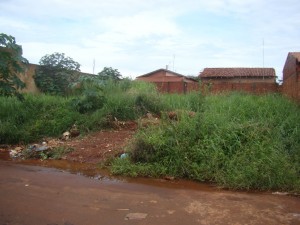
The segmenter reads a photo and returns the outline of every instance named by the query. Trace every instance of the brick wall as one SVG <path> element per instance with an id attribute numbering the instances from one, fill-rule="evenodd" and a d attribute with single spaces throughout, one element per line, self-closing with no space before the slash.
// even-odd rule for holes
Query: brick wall
<path id="1" fill-rule="evenodd" d="M 265 80 L 259 79 L 240 79 L 234 78 L 236 79 L 203 79 L 201 85 L 201 90 L 205 93 L 217 93 L 235 91 L 242 91 L 250 93 L 257 94 L 275 93 L 279 91 L 279 87 L 277 83 L 275 82 L 274 78 L 270 79 L 263 79 Z"/>
<path id="2" fill-rule="evenodd" d="M 300 103 L 300 65 L 299 61 L 295 58 L 293 54 L 289 53 L 283 70 L 283 79 L 282 90 L 282 94 Z"/>
<path id="3" fill-rule="evenodd" d="M 156 86 L 158 91 L 162 93 L 178 93 L 180 94 L 187 93 L 189 92 L 198 90 L 198 83 L 195 82 L 191 83 L 181 82 L 183 81 L 179 82 L 153 82 Z"/>
<path id="4" fill-rule="evenodd" d="M 300 102 L 300 74 L 294 73 L 296 74 L 291 75 L 286 79 L 284 81 L 282 87 L 282 94 L 288 97 L 297 101 L 298 102 Z"/>

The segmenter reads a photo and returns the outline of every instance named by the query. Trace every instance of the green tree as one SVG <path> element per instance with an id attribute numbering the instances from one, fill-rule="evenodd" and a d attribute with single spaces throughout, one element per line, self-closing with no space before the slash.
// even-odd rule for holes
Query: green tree
<path id="1" fill-rule="evenodd" d="M 15 96 L 22 100 L 23 96 L 19 93 L 19 89 L 25 88 L 25 83 L 21 81 L 18 75 L 24 72 L 24 68 L 27 63 L 28 65 L 28 60 L 22 57 L 22 46 L 17 44 L 14 37 L 0 32 L 0 95 L 5 96 Z"/>
<path id="2" fill-rule="evenodd" d="M 113 69 L 112 67 L 104 67 L 104 69 L 100 72 L 97 74 L 101 77 L 98 77 L 103 80 L 110 80 L 108 79 L 115 80 L 120 80 L 122 79 L 122 75 L 121 74 L 117 69 Z"/>
<path id="3" fill-rule="evenodd" d="M 73 58 L 68 57 L 63 53 L 54 53 L 50 55 L 46 55 L 42 57 L 39 63 L 40 65 L 37 70 L 35 77 L 35 81 L 38 87 L 42 92 L 57 95 L 55 94 L 62 95 L 66 94 L 70 91 L 71 84 L 75 82 L 79 75 L 80 69 L 80 64 L 72 59 Z"/>

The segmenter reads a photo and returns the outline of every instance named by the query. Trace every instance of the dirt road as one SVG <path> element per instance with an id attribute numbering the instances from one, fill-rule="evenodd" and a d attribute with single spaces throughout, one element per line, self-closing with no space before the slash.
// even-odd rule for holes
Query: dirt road
<path id="1" fill-rule="evenodd" d="M 83 225 L 112 224 L 116 225 L 123 224 L 162 224 L 166 225 L 199 224 L 280 224 L 300 224 L 300 199 L 296 197 L 267 194 L 262 194 L 222 191 L 199 185 L 187 188 L 182 184 L 159 181 L 152 181 L 153 185 L 145 184 L 105 179 L 101 180 L 93 179 L 80 175 L 72 174 L 55 169 L 17 164 L 10 162 L 0 161 L 0 225 Z"/>

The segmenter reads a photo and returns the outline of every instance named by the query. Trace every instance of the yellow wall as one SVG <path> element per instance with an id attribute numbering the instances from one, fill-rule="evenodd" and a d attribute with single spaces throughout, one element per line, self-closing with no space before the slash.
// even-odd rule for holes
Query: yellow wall
<path id="1" fill-rule="evenodd" d="M 32 64 L 28 64 L 25 69 L 24 72 L 19 74 L 18 77 L 24 82 L 26 86 L 25 88 L 20 90 L 21 93 L 40 93 L 40 92 L 35 83 L 34 79 L 35 71 L 38 65 Z"/>

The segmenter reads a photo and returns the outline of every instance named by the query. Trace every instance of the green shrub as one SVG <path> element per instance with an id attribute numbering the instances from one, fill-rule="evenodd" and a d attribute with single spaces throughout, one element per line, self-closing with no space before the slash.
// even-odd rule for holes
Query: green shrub
<path id="1" fill-rule="evenodd" d="M 128 175 L 132 174 L 144 176 L 165 176 L 169 175 L 181 178 L 187 178 L 202 181 L 209 181 L 214 182 L 221 186 L 235 189 L 286 190 L 293 190 L 300 191 L 300 126 L 299 107 L 281 96 L 275 95 L 258 96 L 243 94 L 233 93 L 228 95 L 208 96 L 196 104 L 198 109 L 195 117 L 184 116 L 177 122 L 166 120 L 159 126 L 140 131 L 137 135 L 129 151 L 130 158 L 126 161 L 118 160 L 113 164 L 112 171 L 118 173 L 122 173 L 122 163 L 126 169 L 124 173 Z M 181 96 L 175 96 L 182 104 L 184 109 L 192 109 L 191 105 L 180 100 Z M 166 96 L 167 101 L 174 104 L 175 109 L 181 106 L 169 100 L 173 96 Z M 147 172 L 146 168 L 154 170 Z"/>
<path id="2" fill-rule="evenodd" d="M 83 114 L 84 113 L 91 112 L 99 109 L 102 108 L 106 100 L 104 96 L 97 92 L 92 90 L 88 91 L 85 91 L 83 96 L 72 99 L 72 105 L 75 109 L 77 111 Z"/>

